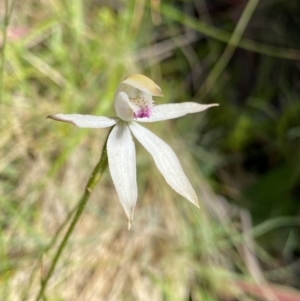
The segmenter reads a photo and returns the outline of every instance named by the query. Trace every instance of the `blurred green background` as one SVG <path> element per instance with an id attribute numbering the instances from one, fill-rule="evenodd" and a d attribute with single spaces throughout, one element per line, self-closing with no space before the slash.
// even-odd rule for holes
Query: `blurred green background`
<path id="1" fill-rule="evenodd" d="M 127 231 L 125 216 L 119 203 L 108 170 L 98 185 L 58 265 L 45 293 L 44 300 L 284 300 L 300 300 L 300 227 L 300 18 L 300 6 L 298 0 L 205 0 L 165 1 L 45 0 L 33 1 L 1 0 L 0 5 L 0 126 L 0 300 L 34 300 L 57 245 L 50 239 L 63 237 L 57 231 L 82 194 L 87 180 L 98 160 L 107 134 L 106 130 L 86 130 L 46 120 L 46 115 L 58 113 L 74 113 L 113 116 L 113 96 L 118 85 L 127 74 L 141 73 L 150 77 L 162 88 L 165 97 L 156 99 L 157 103 L 193 101 L 201 103 L 217 103 L 221 105 L 205 112 L 162 123 L 151 124 L 147 127 L 166 141 L 176 152 L 200 199 L 201 209 L 194 208 L 169 188 L 154 166 L 151 158 L 136 142 L 139 197 L 132 229 Z"/>

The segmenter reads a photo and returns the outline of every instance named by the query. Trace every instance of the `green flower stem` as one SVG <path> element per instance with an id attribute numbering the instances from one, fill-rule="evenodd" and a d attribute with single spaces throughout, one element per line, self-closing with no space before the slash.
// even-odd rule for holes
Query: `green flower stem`
<path id="1" fill-rule="evenodd" d="M 103 148 L 101 157 L 99 161 L 93 171 L 86 186 L 85 191 L 82 197 L 78 203 L 76 212 L 75 212 L 68 229 L 61 242 L 52 260 L 52 262 L 47 274 L 41 281 L 41 287 L 37 297 L 35 300 L 38 301 L 42 297 L 43 297 L 49 280 L 53 273 L 64 248 L 66 247 L 68 240 L 72 233 L 78 221 L 89 198 L 96 184 L 97 184 L 101 177 L 108 164 L 107 151 L 106 144 L 107 146 L 107 138 Z"/>
<path id="2" fill-rule="evenodd" d="M 70 210 L 64 221 L 63 221 L 59 227 L 56 231 L 51 241 L 48 245 L 43 251 L 44 254 L 48 252 L 56 243 L 58 239 L 60 234 L 73 216 L 76 211 L 77 207 L 78 209 L 79 204 L 76 204 L 76 206 Z"/>

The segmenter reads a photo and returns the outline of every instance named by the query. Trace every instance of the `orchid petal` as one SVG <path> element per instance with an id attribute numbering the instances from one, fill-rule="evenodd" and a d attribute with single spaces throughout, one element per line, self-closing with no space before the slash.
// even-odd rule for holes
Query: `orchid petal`
<path id="1" fill-rule="evenodd" d="M 111 118 L 99 116 L 84 115 L 78 114 L 58 114 L 54 115 L 50 115 L 46 117 L 48 118 L 59 121 L 70 123 L 81 128 L 103 128 L 110 127 L 114 125 L 118 122 L 118 118 Z"/>
<path id="2" fill-rule="evenodd" d="M 120 122 L 112 129 L 107 142 L 107 147 L 109 168 L 113 182 L 118 194 L 120 201 L 128 218 L 129 226 L 133 218 L 133 214 L 137 198 L 136 166 L 136 156 L 134 143 L 129 129 L 126 123 Z"/>
<path id="3" fill-rule="evenodd" d="M 149 152 L 153 158 L 157 167 L 169 185 L 178 193 L 197 206 L 198 206 L 198 201 L 197 196 L 189 181 L 184 173 L 180 163 L 176 155 L 169 145 L 168 145 L 149 130 L 145 128 L 134 122 L 132 122 L 128 125 L 131 131 L 136 138 L 145 148 Z"/>
<path id="4" fill-rule="evenodd" d="M 203 111 L 209 108 L 214 106 L 218 106 L 220 104 L 210 104 L 206 105 L 200 104 L 193 102 L 183 102 L 185 103 L 171 104 L 166 104 L 154 106 L 152 110 L 152 115 L 148 118 L 137 118 L 136 121 L 143 122 L 153 122 L 171 119 L 177 118 L 183 116 L 187 114 L 195 113 Z"/>

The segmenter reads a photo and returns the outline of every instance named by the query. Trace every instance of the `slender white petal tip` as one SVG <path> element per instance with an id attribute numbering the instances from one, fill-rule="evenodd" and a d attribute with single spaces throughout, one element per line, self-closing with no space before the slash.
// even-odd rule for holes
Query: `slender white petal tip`
<path id="1" fill-rule="evenodd" d="M 217 103 L 213 103 L 215 104 L 208 104 L 207 105 L 206 104 L 207 108 L 221 105 Z"/>
<path id="2" fill-rule="evenodd" d="M 132 220 L 130 219 L 128 219 L 128 231 L 130 231 L 132 224 Z"/>
<path id="3" fill-rule="evenodd" d="M 109 127 L 117 123 L 119 119 L 115 118 L 111 118 L 99 116 L 86 115 L 76 114 L 57 114 L 55 115 L 49 115 L 46 117 L 57 121 L 58 121 L 70 123 L 78 127 L 85 128 L 104 128 Z"/>
<path id="4" fill-rule="evenodd" d="M 134 74 L 129 76 L 128 76 L 120 83 L 123 84 L 127 84 L 143 92 L 151 95 L 154 96 L 162 97 L 163 95 L 161 88 L 153 81 L 149 78 L 143 75 L 139 74 Z"/>
<path id="5" fill-rule="evenodd" d="M 200 209 L 199 201 L 198 200 L 197 195 L 196 198 L 192 203 L 199 209 Z"/>

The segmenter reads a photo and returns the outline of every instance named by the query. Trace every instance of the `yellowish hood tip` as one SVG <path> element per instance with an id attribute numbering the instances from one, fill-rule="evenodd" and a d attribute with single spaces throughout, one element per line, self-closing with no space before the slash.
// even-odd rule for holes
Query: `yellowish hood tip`
<path id="1" fill-rule="evenodd" d="M 157 96 L 160 97 L 164 96 L 160 87 L 153 81 L 149 78 L 141 74 L 134 74 L 126 77 L 121 83 L 122 84 L 127 84 L 135 88 L 153 96 Z"/>

